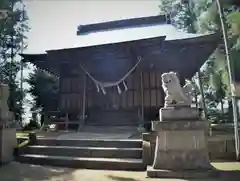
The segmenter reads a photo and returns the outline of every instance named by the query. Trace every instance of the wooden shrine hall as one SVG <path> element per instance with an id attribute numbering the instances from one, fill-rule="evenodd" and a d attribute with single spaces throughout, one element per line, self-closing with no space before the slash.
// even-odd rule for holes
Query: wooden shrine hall
<path id="1" fill-rule="evenodd" d="M 52 50 L 48 50 L 43 54 L 21 54 L 24 62 L 29 62 L 35 65 L 39 68 L 59 77 L 59 95 L 58 110 L 54 110 L 66 114 L 65 123 L 71 128 L 76 128 L 80 125 L 117 126 L 136 126 L 158 118 L 158 109 L 162 107 L 164 103 L 164 94 L 161 85 L 161 74 L 170 71 L 175 71 L 179 74 L 181 82 L 184 83 L 185 79 L 190 79 L 200 68 L 218 46 L 220 38 L 218 34 L 203 35 L 189 34 L 177 31 L 170 23 L 167 16 L 163 15 L 156 16 L 130 19 L 84 25 L 79 26 L 76 38 L 76 46 L 71 48 L 63 48 Z"/>

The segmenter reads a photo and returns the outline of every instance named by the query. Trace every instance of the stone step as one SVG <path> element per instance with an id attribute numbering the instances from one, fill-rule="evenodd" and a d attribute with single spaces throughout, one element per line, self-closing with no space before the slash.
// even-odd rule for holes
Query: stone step
<path id="1" fill-rule="evenodd" d="M 61 139 L 43 138 L 38 138 L 37 143 L 38 145 L 59 146 L 66 146 L 85 147 L 102 147 L 121 148 L 142 148 L 142 140 L 138 139 L 139 140 L 128 139 L 122 140 L 106 139 L 102 140 L 92 139 Z"/>
<path id="2" fill-rule="evenodd" d="M 30 154 L 26 154 L 24 155 L 20 155 L 17 160 L 23 163 L 27 163 L 39 165 L 44 165 L 59 166 L 73 168 L 95 169 L 114 170 L 122 170 L 141 171 L 145 170 L 145 167 L 143 163 L 142 164 L 142 159 L 124 159 L 104 158 L 96 158 L 76 157 L 56 156 L 36 155 Z"/>
<path id="3" fill-rule="evenodd" d="M 19 144 L 29 139 L 27 138 L 29 137 L 19 137 L 21 138 L 17 138 L 17 143 Z"/>
<path id="4" fill-rule="evenodd" d="M 89 121 L 85 124 L 88 126 L 107 126 L 111 125 L 112 127 L 117 126 L 126 126 L 137 127 L 139 123 L 136 121 L 134 121 L 136 122 L 127 120 L 121 121 L 114 121 L 113 123 L 113 120 L 103 120 L 105 121 L 96 120 L 96 118 L 92 118 L 94 119 L 88 120 Z"/>
<path id="5" fill-rule="evenodd" d="M 142 148 L 121 148 L 101 147 L 83 147 L 63 146 L 51 146 L 39 145 L 35 145 L 33 146 L 29 146 L 27 150 L 26 149 L 26 153 L 38 155 L 39 154 L 53 156 L 62 156 L 83 157 L 95 157 L 114 158 L 132 158 L 141 159 L 142 155 Z"/>
<path id="6" fill-rule="evenodd" d="M 115 127 L 111 126 L 101 126 L 103 125 L 97 126 L 90 126 L 86 125 L 82 127 L 81 132 L 85 132 L 98 133 L 100 132 L 105 133 L 129 133 L 137 131 L 138 127 L 136 126 L 113 126 Z"/>

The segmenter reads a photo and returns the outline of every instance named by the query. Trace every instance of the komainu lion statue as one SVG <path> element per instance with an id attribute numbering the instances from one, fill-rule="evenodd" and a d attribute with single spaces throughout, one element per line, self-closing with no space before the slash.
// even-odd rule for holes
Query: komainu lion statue
<path id="1" fill-rule="evenodd" d="M 192 102 L 193 88 L 191 84 L 190 83 L 186 83 L 184 87 L 181 87 L 179 79 L 177 76 L 178 75 L 174 72 L 169 72 L 167 73 L 163 73 L 161 77 L 162 79 L 162 86 L 165 93 L 166 94 L 165 99 L 165 103 L 164 107 L 183 106 L 190 106 Z"/>

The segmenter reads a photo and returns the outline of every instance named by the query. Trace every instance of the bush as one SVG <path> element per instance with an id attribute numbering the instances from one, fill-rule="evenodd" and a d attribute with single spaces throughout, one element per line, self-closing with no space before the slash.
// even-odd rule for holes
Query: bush
<path id="1" fill-rule="evenodd" d="M 29 131 L 37 129 L 41 128 L 40 127 L 39 123 L 35 122 L 37 121 L 31 120 L 30 121 L 27 125 L 24 126 L 22 130 L 25 131 Z"/>

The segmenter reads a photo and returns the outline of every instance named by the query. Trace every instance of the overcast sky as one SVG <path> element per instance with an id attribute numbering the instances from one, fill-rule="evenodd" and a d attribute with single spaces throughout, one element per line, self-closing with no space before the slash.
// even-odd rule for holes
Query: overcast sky
<path id="1" fill-rule="evenodd" d="M 47 0 L 25 0 L 26 9 L 30 19 L 29 24 L 32 30 L 27 34 L 28 38 L 28 48 L 25 52 L 35 53 L 42 52 L 48 49 L 65 48 L 70 47 L 75 42 L 78 37 L 76 36 L 77 26 L 80 24 L 85 24 L 127 18 L 156 15 L 160 12 L 158 7 L 159 1 L 157 0 L 137 0 L 133 1 L 125 0 L 104 0 L 106 1 L 101 0 L 97 1 L 89 0 L 53 0 L 55 1 Z"/>

